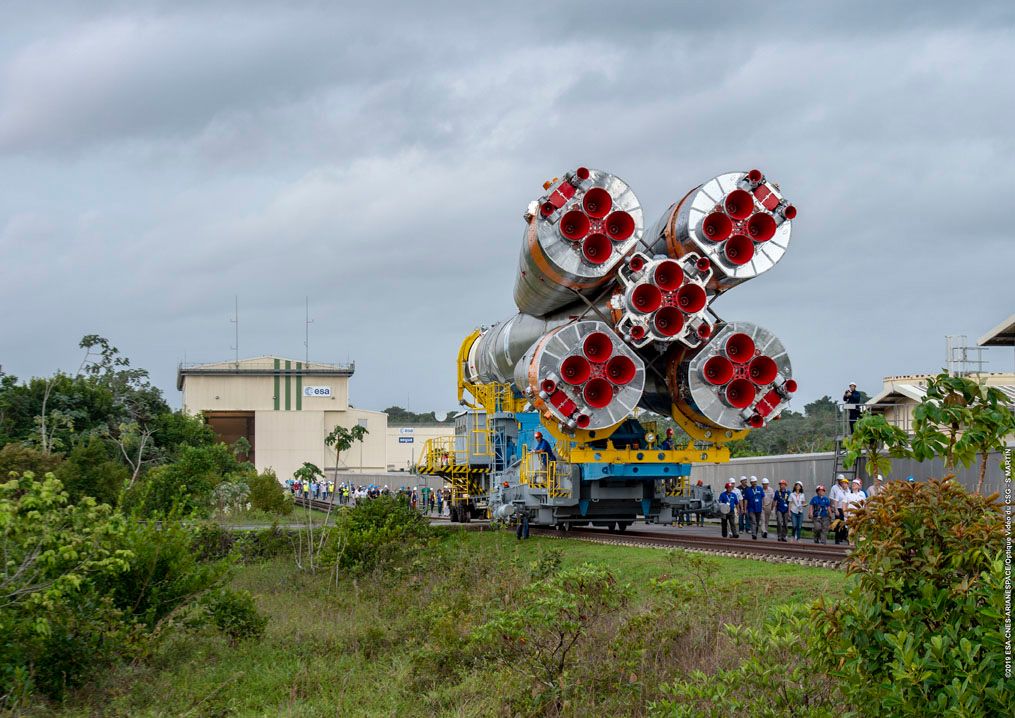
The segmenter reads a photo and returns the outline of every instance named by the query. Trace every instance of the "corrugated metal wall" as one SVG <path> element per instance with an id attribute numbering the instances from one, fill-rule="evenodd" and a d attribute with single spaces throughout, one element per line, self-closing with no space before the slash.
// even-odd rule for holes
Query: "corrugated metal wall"
<path id="1" fill-rule="evenodd" d="M 791 487 L 795 481 L 801 481 L 809 495 L 819 482 L 827 487 L 834 480 L 833 467 L 833 453 L 818 453 L 787 455 L 733 459 L 727 464 L 716 465 L 710 464 L 695 465 L 692 471 L 692 480 L 700 480 L 718 490 L 731 477 L 738 479 L 741 475 L 763 477 L 768 477 L 773 484 L 784 478 Z M 907 459 L 897 459 L 892 461 L 892 472 L 888 479 L 903 479 L 911 474 L 919 480 L 945 476 L 944 460 L 936 460 L 922 463 Z M 993 452 L 990 457 L 985 483 L 985 493 L 1000 492 L 1003 483 L 1002 452 Z M 975 490 L 980 466 L 978 461 L 967 469 L 960 466 L 955 473 L 958 480 L 969 490 Z M 870 482 L 865 471 L 861 471 L 865 488 Z M 1015 455 L 1010 459 L 1015 463 Z"/>

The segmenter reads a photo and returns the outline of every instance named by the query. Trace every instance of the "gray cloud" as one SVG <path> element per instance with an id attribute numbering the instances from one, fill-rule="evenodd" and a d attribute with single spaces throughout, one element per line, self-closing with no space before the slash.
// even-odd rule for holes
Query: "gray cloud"
<path id="1" fill-rule="evenodd" d="M 1008 73 L 1013 21 L 1010 3 L 974 3 L 957 13 L 946 3 L 777 3 L 769 5 L 644 3 L 622 13 L 609 3 L 543 3 L 510 8 L 457 2 L 357 5 L 222 2 L 208 3 L 112 3 L 98 10 L 75 3 L 0 18 L 0 251 L 4 259 L 0 361 L 6 371 L 28 375 L 77 366 L 76 341 L 83 333 L 102 332 L 153 374 L 171 398 L 176 360 L 214 360 L 230 355 L 232 297 L 241 296 L 241 352 L 303 355 L 303 297 L 312 297 L 312 358 L 359 361 L 352 399 L 361 406 L 378 408 L 410 398 L 415 408 L 448 408 L 453 400 L 453 355 L 471 327 L 508 316 L 525 204 L 548 178 L 580 163 L 614 170 L 632 183 L 650 217 L 715 173 L 759 165 L 776 178 L 801 210 L 791 250 L 777 269 L 722 298 L 717 308 L 727 318 L 755 321 L 776 330 L 791 352 L 805 399 L 834 392 L 850 377 L 876 392 L 883 374 L 938 369 L 946 333 L 980 334 L 1013 310 L 1011 233 L 1004 194 L 1015 178 L 1015 149 L 1008 125 L 1015 87 Z M 1010 356 L 1000 355 L 996 369 L 1010 368 Z"/>

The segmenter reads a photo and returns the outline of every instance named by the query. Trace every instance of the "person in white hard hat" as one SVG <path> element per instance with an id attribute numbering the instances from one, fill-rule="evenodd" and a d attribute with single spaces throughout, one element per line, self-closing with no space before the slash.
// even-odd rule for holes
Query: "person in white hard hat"
<path id="1" fill-rule="evenodd" d="M 736 519 L 737 510 L 740 502 L 735 492 L 734 482 L 732 478 L 725 485 L 724 490 L 719 496 L 717 500 L 717 504 L 720 515 L 721 527 L 721 533 L 724 538 L 730 535 L 734 538 L 738 538 Z"/>
<path id="2" fill-rule="evenodd" d="M 847 498 L 849 491 L 849 483 L 847 478 L 842 474 L 838 474 L 836 478 L 836 483 L 830 491 L 828 497 L 831 503 L 832 521 L 838 521 L 834 531 L 836 544 L 844 543 L 847 539 L 847 533 L 845 527 L 845 511 L 847 504 Z"/>
<path id="3" fill-rule="evenodd" d="M 848 388 L 843 395 L 843 402 L 848 414 L 848 431 L 852 435 L 854 425 L 859 418 L 860 414 L 860 407 L 862 400 L 860 393 L 857 389 L 857 385 L 855 381 L 851 381 Z"/>
<path id="4" fill-rule="evenodd" d="M 747 509 L 751 534 L 753 540 L 757 540 L 762 515 L 764 499 L 764 491 L 758 484 L 758 480 L 756 476 L 750 476 L 750 486 L 745 494 L 745 502 Z"/>
<path id="5" fill-rule="evenodd" d="M 762 530 L 762 538 L 767 538 L 767 530 L 769 526 L 774 507 L 775 490 L 770 485 L 768 477 L 763 477 L 761 482 L 764 495 L 763 503 Z"/>
<path id="6" fill-rule="evenodd" d="M 872 483 L 868 488 L 866 492 L 868 499 L 877 495 L 884 488 L 884 477 L 879 474 L 873 479 Z"/>

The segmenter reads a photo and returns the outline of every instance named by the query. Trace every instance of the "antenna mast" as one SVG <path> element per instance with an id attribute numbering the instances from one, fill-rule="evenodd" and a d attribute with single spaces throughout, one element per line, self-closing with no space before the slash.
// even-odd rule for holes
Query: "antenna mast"
<path id="1" fill-rule="evenodd" d="M 305 366 L 309 364 L 309 325 L 314 321 L 310 319 L 309 306 L 309 298 L 307 295 L 306 300 L 305 330 Z"/>
<path id="2" fill-rule="evenodd" d="M 239 326 L 238 303 L 238 295 L 234 295 L 234 318 L 229 321 L 234 324 L 234 344 L 231 348 L 235 351 L 235 368 L 239 370 Z"/>

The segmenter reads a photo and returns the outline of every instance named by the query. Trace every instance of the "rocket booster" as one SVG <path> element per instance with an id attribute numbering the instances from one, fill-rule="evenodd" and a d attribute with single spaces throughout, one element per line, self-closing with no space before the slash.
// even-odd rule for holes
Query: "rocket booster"
<path id="1" fill-rule="evenodd" d="M 754 324 L 722 321 L 709 306 L 718 295 L 773 268 L 788 248 L 796 209 L 759 169 L 718 175 L 690 191 L 645 231 L 642 207 L 628 184 L 614 174 L 581 166 L 544 185 L 545 193 L 528 205 L 514 296 L 519 313 L 482 331 L 468 349 L 463 373 L 467 382 L 507 384 L 564 433 L 601 430 L 618 425 L 639 408 L 670 415 L 709 428 L 736 430 L 758 428 L 777 418 L 797 388 L 785 348 L 771 332 Z"/>

